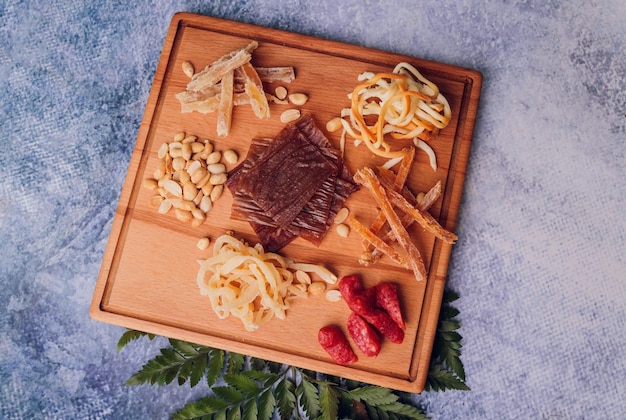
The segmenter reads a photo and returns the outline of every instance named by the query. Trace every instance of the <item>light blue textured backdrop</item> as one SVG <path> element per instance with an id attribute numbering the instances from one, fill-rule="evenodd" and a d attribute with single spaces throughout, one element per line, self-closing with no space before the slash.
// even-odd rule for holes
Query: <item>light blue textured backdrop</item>
<path id="1" fill-rule="evenodd" d="M 415 397 L 433 418 L 470 418 L 619 419 L 626 413 L 626 273 L 624 212 L 626 208 L 626 3 L 621 0 L 532 1 L 526 0 L 474 2 L 469 0 L 379 1 L 226 1 L 59 1 L 47 2 L 3 0 L 0 8 L 0 199 L 0 418 L 159 419 L 203 393 L 205 389 L 124 387 L 122 383 L 164 343 L 138 343 L 118 354 L 114 347 L 123 329 L 89 320 L 88 309 L 111 223 L 168 24 L 175 11 L 188 11 L 297 32 L 478 69 L 484 73 L 483 91 L 457 232 L 461 238 L 453 251 L 448 284 L 462 296 L 456 305 L 461 311 L 463 350 L 469 392 L 426 393 Z"/>

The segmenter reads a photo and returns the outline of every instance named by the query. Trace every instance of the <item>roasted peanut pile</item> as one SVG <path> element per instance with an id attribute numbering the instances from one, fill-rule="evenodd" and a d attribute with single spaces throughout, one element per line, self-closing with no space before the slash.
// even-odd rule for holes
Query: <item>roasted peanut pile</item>
<path id="1" fill-rule="evenodd" d="M 144 180 L 143 186 L 158 193 L 150 198 L 149 205 L 160 213 L 165 215 L 173 208 L 176 218 L 184 222 L 189 222 L 194 226 L 200 226 L 205 220 L 215 201 L 221 197 L 227 177 L 227 169 L 226 164 L 235 164 L 239 158 L 237 153 L 233 150 L 217 151 L 209 140 L 199 140 L 197 136 L 179 132 L 174 137 L 172 142 L 162 144 L 158 151 L 159 163 L 152 177 Z"/>

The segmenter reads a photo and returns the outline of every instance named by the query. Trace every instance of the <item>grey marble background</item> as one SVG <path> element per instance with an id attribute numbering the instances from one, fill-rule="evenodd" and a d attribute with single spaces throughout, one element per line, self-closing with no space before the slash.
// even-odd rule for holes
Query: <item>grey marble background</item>
<path id="1" fill-rule="evenodd" d="M 207 390 L 173 387 L 123 387 L 123 383 L 165 342 L 137 343 L 117 354 L 115 345 L 123 329 L 90 320 L 88 309 L 116 205 L 169 21 L 176 11 L 188 11 L 282 29 L 478 69 L 484 73 L 484 86 L 462 206 L 449 275 L 449 286 L 458 292 L 464 363 L 470 392 L 426 393 L 415 397 L 432 418 L 619 419 L 626 413 L 626 272 L 624 215 L 626 207 L 626 3 L 622 0 L 498 0 L 478 2 L 467 0 L 410 1 L 343 0 L 339 3 L 296 0 L 154 1 L 0 1 L 0 10 L 0 200 L 0 418 L 160 419 Z"/>

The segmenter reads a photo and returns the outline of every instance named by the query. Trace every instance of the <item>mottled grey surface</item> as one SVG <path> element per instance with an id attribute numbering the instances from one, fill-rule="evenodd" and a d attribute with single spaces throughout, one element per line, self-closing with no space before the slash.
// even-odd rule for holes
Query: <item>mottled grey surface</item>
<path id="1" fill-rule="evenodd" d="M 176 11 L 188 11 L 288 30 L 478 69 L 484 73 L 484 86 L 458 228 L 460 239 L 453 252 L 448 284 L 462 296 L 456 305 L 461 311 L 464 361 L 470 392 L 427 393 L 415 397 L 433 418 L 472 418 L 617 419 L 626 413 L 626 273 L 624 212 L 626 208 L 626 3 L 621 0 L 591 1 L 487 1 L 451 0 L 399 1 L 347 0 L 339 2 L 289 1 L 166 1 L 40 2 L 5 0 L 0 3 L 0 166 L 4 172 L 0 189 L 0 418 L 159 419 L 206 391 L 175 387 L 123 387 L 124 381 L 164 343 L 138 343 L 118 354 L 114 347 L 123 329 L 90 320 L 88 308 L 122 184 L 170 18 Z"/>

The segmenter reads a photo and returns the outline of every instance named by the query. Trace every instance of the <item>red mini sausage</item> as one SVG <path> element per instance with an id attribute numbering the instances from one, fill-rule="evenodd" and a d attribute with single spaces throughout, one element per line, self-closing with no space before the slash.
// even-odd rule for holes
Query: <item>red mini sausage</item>
<path id="1" fill-rule="evenodd" d="M 374 286 L 377 305 L 387 312 L 391 318 L 402 330 L 406 330 L 406 326 L 403 318 L 396 287 L 393 283 L 382 283 Z"/>
<path id="2" fill-rule="evenodd" d="M 352 349 L 344 333 L 335 325 L 328 325 L 320 329 L 318 333 L 318 342 L 337 364 L 344 365 L 350 363 L 357 362 L 358 358 Z"/>
<path id="3" fill-rule="evenodd" d="M 363 292 L 363 287 L 360 279 L 355 275 L 350 275 L 342 277 L 338 284 L 340 292 L 344 300 L 348 300 L 352 297 L 359 294 Z"/>
<path id="4" fill-rule="evenodd" d="M 353 340 L 357 346 L 366 356 L 373 357 L 379 354 L 381 347 L 381 338 L 374 328 L 360 316 L 353 312 L 348 319 L 347 325 L 348 331 Z"/>
<path id="5" fill-rule="evenodd" d="M 339 283 L 339 289 L 343 299 L 351 310 L 360 315 L 363 315 L 375 309 L 376 303 L 375 292 L 371 289 L 364 289 L 360 279 L 355 275 L 343 277 Z"/>
<path id="6" fill-rule="evenodd" d="M 392 342 L 398 344 L 402 344 L 404 337 L 404 332 L 391 318 L 387 313 L 379 309 L 374 309 L 374 310 L 364 315 L 363 318 L 375 327 L 378 331 Z"/>

